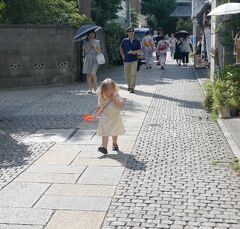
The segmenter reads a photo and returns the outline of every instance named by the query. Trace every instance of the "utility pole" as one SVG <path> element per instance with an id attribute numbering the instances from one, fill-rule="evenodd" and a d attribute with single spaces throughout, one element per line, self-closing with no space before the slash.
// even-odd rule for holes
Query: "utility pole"
<path id="1" fill-rule="evenodd" d="M 91 19 L 91 0 L 77 0 L 78 2 L 80 14 L 84 14 L 89 18 Z"/>
<path id="2" fill-rule="evenodd" d="M 130 27 L 132 23 L 131 22 L 131 0 L 126 0 L 127 10 L 127 23 L 129 27 Z"/>

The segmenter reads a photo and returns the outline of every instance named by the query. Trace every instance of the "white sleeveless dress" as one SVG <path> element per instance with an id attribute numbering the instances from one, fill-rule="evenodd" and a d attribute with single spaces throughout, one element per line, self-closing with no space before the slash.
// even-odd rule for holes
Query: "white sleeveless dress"
<path id="1" fill-rule="evenodd" d="M 121 111 L 120 107 L 119 109 L 112 101 L 111 103 L 109 99 L 103 100 L 102 100 L 101 102 L 100 98 L 98 102 L 101 107 L 104 107 L 102 113 L 101 118 L 99 122 L 98 130 L 98 134 L 101 136 L 117 136 L 125 133 L 125 131 L 120 113 Z M 117 94 L 116 96 L 119 98 L 121 97 Z"/>

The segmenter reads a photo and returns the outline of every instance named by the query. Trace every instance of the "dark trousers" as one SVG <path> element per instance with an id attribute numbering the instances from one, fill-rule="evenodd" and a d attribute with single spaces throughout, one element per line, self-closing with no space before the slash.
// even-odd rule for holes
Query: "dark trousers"
<path id="1" fill-rule="evenodd" d="M 184 63 L 189 63 L 189 52 L 181 52 L 182 58 L 183 63 L 186 64 Z"/>
<path id="2" fill-rule="evenodd" d="M 137 69 L 138 72 L 140 69 L 141 63 L 142 65 L 141 60 L 138 60 Z"/>

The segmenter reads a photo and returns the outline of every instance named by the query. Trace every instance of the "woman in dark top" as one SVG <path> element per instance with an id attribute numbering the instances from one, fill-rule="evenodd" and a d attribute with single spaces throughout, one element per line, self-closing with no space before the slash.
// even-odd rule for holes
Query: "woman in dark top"
<path id="1" fill-rule="evenodd" d="M 181 54 L 180 48 L 181 42 L 179 38 L 178 38 L 176 42 L 175 48 L 174 59 L 176 59 L 177 64 L 180 66 L 181 66 L 182 55 Z"/>

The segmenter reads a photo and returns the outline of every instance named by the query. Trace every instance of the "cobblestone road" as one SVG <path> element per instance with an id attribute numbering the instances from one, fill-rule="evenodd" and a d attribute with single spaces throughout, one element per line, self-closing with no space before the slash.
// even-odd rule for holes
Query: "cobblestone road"
<path id="1" fill-rule="evenodd" d="M 114 197 L 102 228 L 107 229 L 150 228 L 154 229 L 161 228 L 182 229 L 222 229 L 227 228 L 240 229 L 240 177 L 236 173 L 226 166 L 213 166 L 212 161 L 217 160 L 232 160 L 233 155 L 221 131 L 215 122 L 210 121 L 206 112 L 202 109 L 203 93 L 191 69 L 178 67 L 171 65 L 161 72 L 161 78 L 134 149 L 133 153 L 134 159 L 130 157 L 128 164 Z"/>

